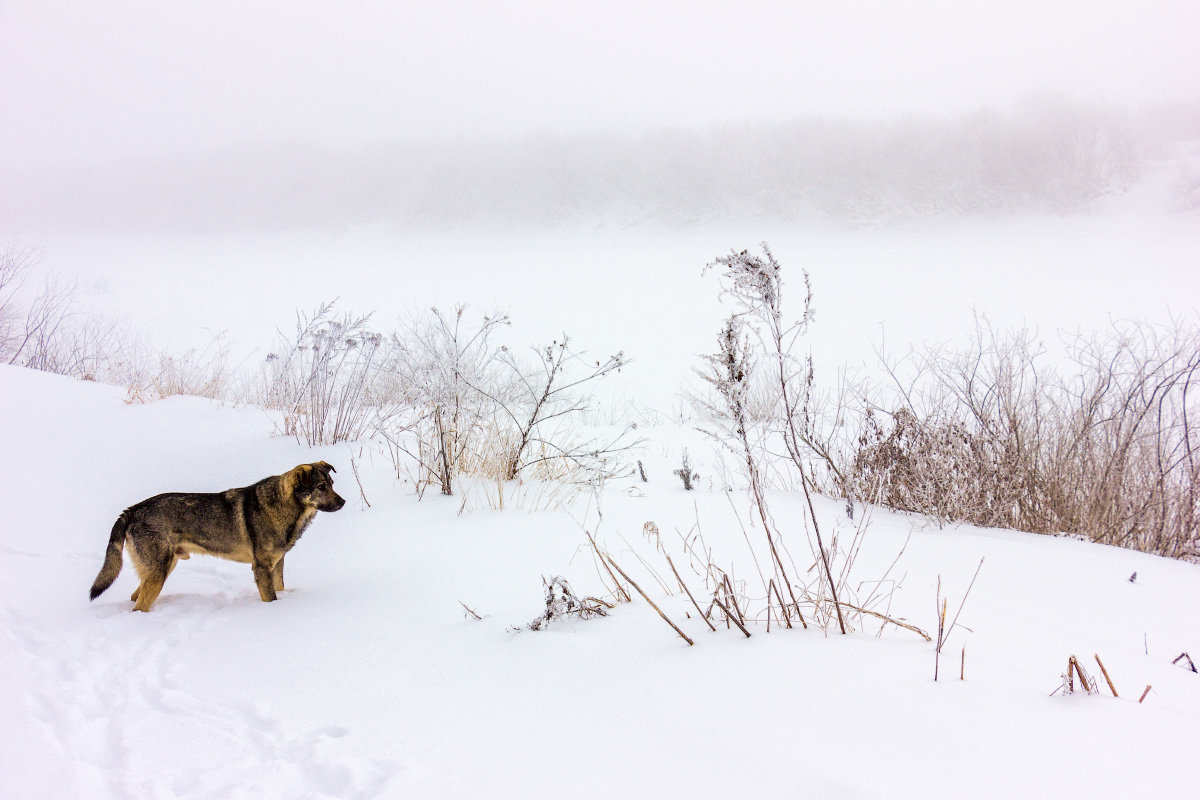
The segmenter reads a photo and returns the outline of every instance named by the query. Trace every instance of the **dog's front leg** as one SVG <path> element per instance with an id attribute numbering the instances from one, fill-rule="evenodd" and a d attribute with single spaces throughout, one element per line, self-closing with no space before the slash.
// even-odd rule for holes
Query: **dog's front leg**
<path id="1" fill-rule="evenodd" d="M 274 566 L 272 570 L 273 585 L 276 592 L 283 592 L 285 588 L 283 577 L 284 561 L 285 556 L 281 556 Z"/>
<path id="2" fill-rule="evenodd" d="M 257 586 L 259 590 L 261 599 L 265 602 L 270 602 L 277 599 L 277 594 L 274 585 L 274 581 L 271 565 L 256 560 L 252 566 L 254 578 Z"/>

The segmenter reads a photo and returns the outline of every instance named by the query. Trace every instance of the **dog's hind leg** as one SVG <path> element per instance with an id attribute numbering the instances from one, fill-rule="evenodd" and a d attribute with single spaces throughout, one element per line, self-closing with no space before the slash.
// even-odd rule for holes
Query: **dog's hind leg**
<path id="1" fill-rule="evenodd" d="M 165 571 L 151 575 L 144 576 L 136 593 L 137 599 L 133 610 L 137 611 L 148 612 L 162 590 L 166 577 Z"/>
<path id="2" fill-rule="evenodd" d="M 285 556 L 281 556 L 272 569 L 273 586 L 276 592 L 283 592 L 285 588 L 283 577 L 284 561 Z"/>
<path id="3" fill-rule="evenodd" d="M 185 554 L 181 556 L 177 554 L 177 556 L 172 559 L 163 576 L 159 586 L 159 591 L 161 591 L 162 585 L 173 571 L 181 559 L 191 557 Z M 131 595 L 131 601 L 137 603 L 142 593 L 144 581 L 138 584 L 138 586 Z M 149 611 L 148 604 L 145 610 Z M 149 601 L 153 603 L 153 598 Z"/>
<path id="4" fill-rule="evenodd" d="M 173 548 L 168 549 L 154 542 L 143 542 L 131 549 L 132 560 L 140 579 L 140 584 L 131 597 L 135 603 L 134 610 L 148 612 L 160 593 L 164 583 L 177 561 Z"/>
<path id="5" fill-rule="evenodd" d="M 135 593 L 135 611 L 148 612 L 160 593 L 167 577 L 177 562 L 173 557 L 171 563 L 164 569 L 155 571 L 151 574 L 143 575 L 139 586 Z"/>

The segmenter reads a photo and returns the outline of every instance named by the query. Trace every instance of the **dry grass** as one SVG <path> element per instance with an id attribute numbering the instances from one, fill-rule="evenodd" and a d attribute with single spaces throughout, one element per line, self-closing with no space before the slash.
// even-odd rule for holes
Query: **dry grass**
<path id="1" fill-rule="evenodd" d="M 863 409 L 856 440 L 845 448 L 843 478 L 836 487 L 848 496 L 937 519 L 1036 532 L 1079 534 L 1096 541 L 1177 558 L 1200 558 L 1200 327 L 1159 328 L 1137 323 L 1119 323 L 1108 336 L 1070 341 L 1066 374 L 1048 365 L 1045 350 L 1027 330 L 1000 334 L 981 322 L 966 348 L 915 353 L 905 364 L 887 363 L 893 387 L 860 389 Z"/>

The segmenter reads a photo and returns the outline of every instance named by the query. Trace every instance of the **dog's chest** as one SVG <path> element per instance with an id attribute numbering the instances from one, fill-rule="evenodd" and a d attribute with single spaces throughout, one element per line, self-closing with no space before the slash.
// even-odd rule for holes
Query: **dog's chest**
<path id="1" fill-rule="evenodd" d="M 315 517 L 316 509 L 307 508 L 296 520 L 291 529 L 286 535 L 284 544 L 285 550 L 291 548 L 299 539 L 312 522 Z"/>

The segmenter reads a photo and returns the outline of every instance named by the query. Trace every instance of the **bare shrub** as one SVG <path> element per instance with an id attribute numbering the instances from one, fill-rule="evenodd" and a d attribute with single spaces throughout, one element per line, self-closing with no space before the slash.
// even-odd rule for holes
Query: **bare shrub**
<path id="1" fill-rule="evenodd" d="M 1068 377 L 1046 364 L 1046 351 L 1027 330 L 1000 335 L 982 320 L 967 347 L 926 351 L 901 364 L 884 362 L 893 385 L 889 393 L 877 387 L 864 390 L 864 411 L 839 487 L 849 496 L 944 520 L 1037 532 L 1079 534 L 1096 541 L 1178 558 L 1200 557 L 1200 404 L 1200 330 L 1120 322 L 1107 336 L 1075 339 L 1068 344 Z"/>
<path id="2" fill-rule="evenodd" d="M 65 342 L 74 288 L 65 288 L 48 282 L 44 289 L 33 300 L 26 312 L 9 360 L 9 364 L 18 364 L 34 369 L 61 374 L 70 374 L 71 366 L 80 362 L 84 356 L 73 346 L 76 342 Z"/>
<path id="3" fill-rule="evenodd" d="M 25 289 L 34 257 L 33 250 L 7 250 L 0 254 L 0 359 L 5 363 L 88 380 L 107 380 L 124 357 L 126 340 L 115 321 L 80 315 L 73 311 L 75 288 L 71 285 L 48 280 L 40 291 L 27 299 Z"/>
<path id="4" fill-rule="evenodd" d="M 1126 322 L 1117 326 L 1107 337 L 1075 341 L 1070 349 L 1079 375 L 1065 387 L 1071 426 L 1049 457 L 1048 504 L 1056 529 L 1089 535 L 1093 540 L 1173 557 L 1200 557 L 1200 328 L 1159 328 Z"/>
<path id="5" fill-rule="evenodd" d="M 1037 499 L 1030 482 L 1030 462 L 1055 423 L 1048 417 L 1055 412 L 1041 361 L 1044 350 L 1024 331 L 1006 336 L 999 335 L 980 318 L 970 347 L 960 351 L 930 350 L 901 364 L 889 363 L 880 355 L 900 402 L 887 413 L 871 398 L 867 399 L 854 454 L 841 488 L 849 496 L 864 500 L 877 498 L 891 508 L 921 513 L 943 521 L 962 518 L 987 527 L 1019 527 L 1021 519 L 1033 519 Z"/>
<path id="6" fill-rule="evenodd" d="M 593 400 L 579 388 L 617 371 L 627 363 L 622 352 L 592 364 L 570 348 L 566 335 L 546 346 L 532 349 L 534 357 L 531 361 L 522 360 L 505 347 L 496 357 L 503 380 L 497 388 L 474 387 L 497 405 L 500 415 L 506 418 L 502 479 L 513 480 L 524 472 L 537 471 L 540 477 L 558 479 L 575 470 L 606 472 L 606 458 L 627 448 L 622 435 L 606 443 L 591 439 L 574 439 L 570 434 L 572 423 L 589 411 Z"/>
<path id="7" fill-rule="evenodd" d="M 485 315 L 472 322 L 465 306 L 458 306 L 451 316 L 434 307 L 428 316 L 417 316 L 389 338 L 379 381 L 380 406 L 373 428 L 388 444 L 398 475 L 406 458 L 417 466 L 415 482 L 419 488 L 431 483 L 438 485 L 442 494 L 452 495 L 454 477 L 461 474 L 480 472 L 482 465 L 489 462 L 489 434 L 493 429 L 494 403 L 475 387 L 492 385 L 495 381 L 497 348 L 490 341 L 498 329 L 510 323 L 504 314 Z"/>
<path id="8" fill-rule="evenodd" d="M 89 342 L 76 331 L 68 338 L 74 288 L 48 281 L 39 293 L 27 302 L 22 302 L 22 293 L 35 257 L 31 250 L 9 250 L 0 253 L 0 356 L 7 363 L 60 374 L 72 374 L 90 355 L 80 351 L 80 346 Z"/>
<path id="9" fill-rule="evenodd" d="M 754 511 L 762 525 L 771 561 L 771 576 L 762 575 L 769 613 L 773 588 L 785 623 L 790 627 L 793 613 L 803 622 L 798 596 L 811 601 L 822 624 L 836 622 L 841 633 L 848 632 L 843 606 L 862 612 L 860 606 L 841 600 L 853 561 L 853 550 L 842 554 L 837 576 L 832 566 L 840 559 L 835 541 L 827 548 L 811 498 L 816 486 L 810 465 L 815 459 L 840 476 L 831 437 L 822 431 L 814 401 L 812 359 L 797 355 L 797 344 L 814 318 L 811 287 L 807 272 L 802 271 L 805 291 L 802 313 L 790 321 L 784 314 L 784 280 L 781 266 L 764 243 L 761 257 L 743 250 L 717 259 L 705 269 L 721 268 L 723 296 L 733 301 L 736 309 L 724 324 L 718 338 L 718 353 L 705 357 L 708 365 L 699 375 L 711 388 L 711 399 L 699 398 L 699 406 L 717 427 L 713 435 L 738 457 L 746 471 Z M 808 508 L 806 538 L 819 567 L 817 585 L 810 587 L 802 581 L 798 570 L 784 560 L 783 534 L 769 510 L 765 464 L 773 460 L 798 481 Z M 751 413 L 752 388 L 758 388 L 758 414 Z M 782 458 L 771 456 L 782 449 Z"/>
<path id="10" fill-rule="evenodd" d="M 7 363 L 13 363 L 14 357 L 17 353 L 22 336 L 19 332 L 25 314 L 18 304 L 18 294 L 27 277 L 28 252 L 11 249 L 7 249 L 0 253 L 0 359 Z"/>
<path id="11" fill-rule="evenodd" d="M 280 348 L 267 356 L 263 379 L 265 384 L 262 393 L 264 404 L 284 412 L 284 433 L 302 438 L 309 445 L 328 444 L 357 439 L 366 433 L 370 419 L 369 386 L 382 337 L 366 328 L 370 316 L 335 315 L 333 302 L 323 303 L 313 314 L 297 313 L 296 334 L 292 337 L 283 336 Z"/>
<path id="12" fill-rule="evenodd" d="M 585 434 L 582 422 L 594 406 L 584 387 L 620 368 L 626 362 L 620 353 L 594 365 L 570 349 L 567 338 L 544 348 L 534 348 L 530 359 L 492 341 L 498 331 L 509 324 L 507 316 L 496 314 L 474 318 L 460 306 L 451 315 L 435 309 L 408 322 L 389 339 L 377 387 L 379 406 L 374 430 L 386 441 L 398 475 L 407 471 L 420 490 L 433 483 L 446 495 L 452 494 L 456 477 L 467 475 L 493 481 L 498 489 L 488 503 L 503 508 L 504 483 L 520 479 L 595 484 L 619 468 L 614 459 L 636 443 L 627 441 L 626 431 L 608 441 Z"/>
<path id="13" fill-rule="evenodd" d="M 674 474 L 680 478 L 685 491 L 692 491 L 694 488 L 694 483 L 700 478 L 699 474 L 694 471 L 689 461 L 688 450 L 684 448 L 682 454 L 680 467 L 674 470 Z M 645 482 L 644 473 L 642 481 Z"/>

